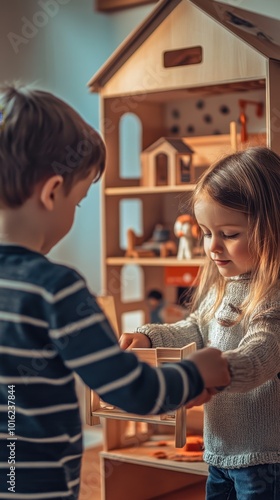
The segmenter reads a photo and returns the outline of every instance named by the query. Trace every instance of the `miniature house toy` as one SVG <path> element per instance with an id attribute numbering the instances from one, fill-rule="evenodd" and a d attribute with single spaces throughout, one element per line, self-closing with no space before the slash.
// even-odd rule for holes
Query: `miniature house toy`
<path id="1" fill-rule="evenodd" d="M 242 2 L 220 2 L 216 0 L 159 0 L 146 19 L 130 34 L 89 82 L 90 92 L 99 93 L 103 135 L 107 148 L 107 167 L 103 177 L 101 197 L 102 213 L 102 293 L 114 296 L 118 326 L 121 331 L 136 318 L 147 319 L 144 305 L 147 292 L 155 287 L 163 290 L 167 301 L 174 301 L 174 277 L 180 277 L 183 286 L 185 282 L 182 277 L 191 274 L 204 264 L 204 257 L 178 260 L 176 256 L 126 257 L 127 228 L 131 227 L 147 243 L 159 221 L 171 229 L 177 216 L 185 210 L 184 203 L 195 186 L 191 179 L 221 155 L 255 145 L 265 144 L 280 154 L 280 37 L 279 20 L 242 9 Z M 116 500 L 116 491 L 121 492 L 121 497 L 137 500 L 162 498 L 172 500 L 178 498 L 205 499 L 205 483 L 208 469 L 204 463 L 186 463 L 167 460 L 156 460 L 149 455 L 150 448 L 143 443 L 141 425 L 159 429 L 159 425 L 152 416 L 144 422 L 142 418 L 131 417 L 137 434 L 128 443 L 123 415 L 98 408 L 97 413 L 90 411 L 88 422 L 92 424 L 97 415 L 104 417 L 105 449 L 101 455 L 102 500 Z M 251 114 L 255 107 L 247 105 L 243 118 L 249 142 L 242 142 L 238 100 L 262 102 L 265 120 Z M 123 134 L 127 117 L 135 116 L 135 156 L 126 154 L 127 134 Z M 186 177 L 176 165 L 176 155 L 180 153 L 181 143 L 170 144 L 169 137 L 185 142 L 190 150 L 186 150 Z M 133 215 L 130 207 L 134 203 L 139 208 L 132 222 L 127 220 L 123 214 Z M 138 281 L 129 279 L 129 271 L 137 267 Z M 220 110 L 232 112 L 224 115 L 223 128 L 217 123 L 221 114 Z M 188 414 L 187 432 L 194 429 Z M 167 276 L 173 276 L 173 285 L 168 284 Z M 151 165 L 145 163 L 148 158 L 156 160 Z M 130 175 L 137 163 L 137 175 Z M 202 434 L 203 418 L 197 431 Z M 168 428 L 169 422 L 165 419 L 163 427 Z M 155 158 L 159 153 L 167 156 Z M 209 112 L 212 101 L 216 103 Z M 174 421 L 170 427 L 174 433 Z M 139 245 L 135 240 L 132 247 Z M 126 170 L 123 163 L 129 164 Z"/>
<path id="2" fill-rule="evenodd" d="M 194 152 L 182 139 L 162 137 L 143 151 L 141 155 L 142 175 L 142 186 L 161 186 L 165 185 L 174 186 L 194 182 L 194 174 L 192 162 L 192 156 Z"/>

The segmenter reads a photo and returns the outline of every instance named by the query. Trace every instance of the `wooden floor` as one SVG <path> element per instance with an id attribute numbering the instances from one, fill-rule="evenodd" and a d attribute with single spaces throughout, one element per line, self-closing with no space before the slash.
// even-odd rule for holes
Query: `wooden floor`
<path id="1" fill-rule="evenodd" d="M 82 463 L 81 480 L 80 493 L 79 500 L 101 500 L 100 485 L 100 470 L 99 453 L 102 449 L 102 446 L 96 446 L 98 447 L 89 448 L 84 451 Z"/>

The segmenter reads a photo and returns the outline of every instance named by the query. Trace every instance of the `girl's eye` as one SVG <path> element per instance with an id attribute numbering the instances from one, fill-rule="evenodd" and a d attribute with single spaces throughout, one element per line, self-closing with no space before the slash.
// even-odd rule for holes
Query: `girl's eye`
<path id="1" fill-rule="evenodd" d="M 223 234 L 223 237 L 229 239 L 233 239 L 239 236 L 239 233 L 234 233 L 236 234 L 226 235 L 228 234 Z"/>
<path id="2" fill-rule="evenodd" d="M 232 234 L 228 235 L 229 234 L 222 233 L 222 237 L 226 239 L 233 239 L 238 237 L 239 235 L 239 233 Z M 205 238 L 211 238 L 211 233 L 204 233 L 203 236 Z"/>

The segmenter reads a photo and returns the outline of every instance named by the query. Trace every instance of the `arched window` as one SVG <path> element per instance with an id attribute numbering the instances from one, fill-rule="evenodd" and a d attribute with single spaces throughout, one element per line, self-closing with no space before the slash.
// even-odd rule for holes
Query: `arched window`
<path id="1" fill-rule="evenodd" d="M 125 113 L 120 120 L 119 127 L 120 149 L 120 178 L 137 179 L 141 177 L 141 169 L 140 156 L 142 149 L 142 124 L 138 116 L 132 113 Z"/>

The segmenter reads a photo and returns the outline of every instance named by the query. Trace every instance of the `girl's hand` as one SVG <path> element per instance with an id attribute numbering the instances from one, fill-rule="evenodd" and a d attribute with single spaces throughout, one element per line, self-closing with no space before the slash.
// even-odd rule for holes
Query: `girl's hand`
<path id="1" fill-rule="evenodd" d="M 141 333 L 123 333 L 120 338 L 119 340 L 119 344 L 120 346 L 123 350 L 135 348 L 151 348 L 151 342 L 149 338 L 145 335 Z"/>

